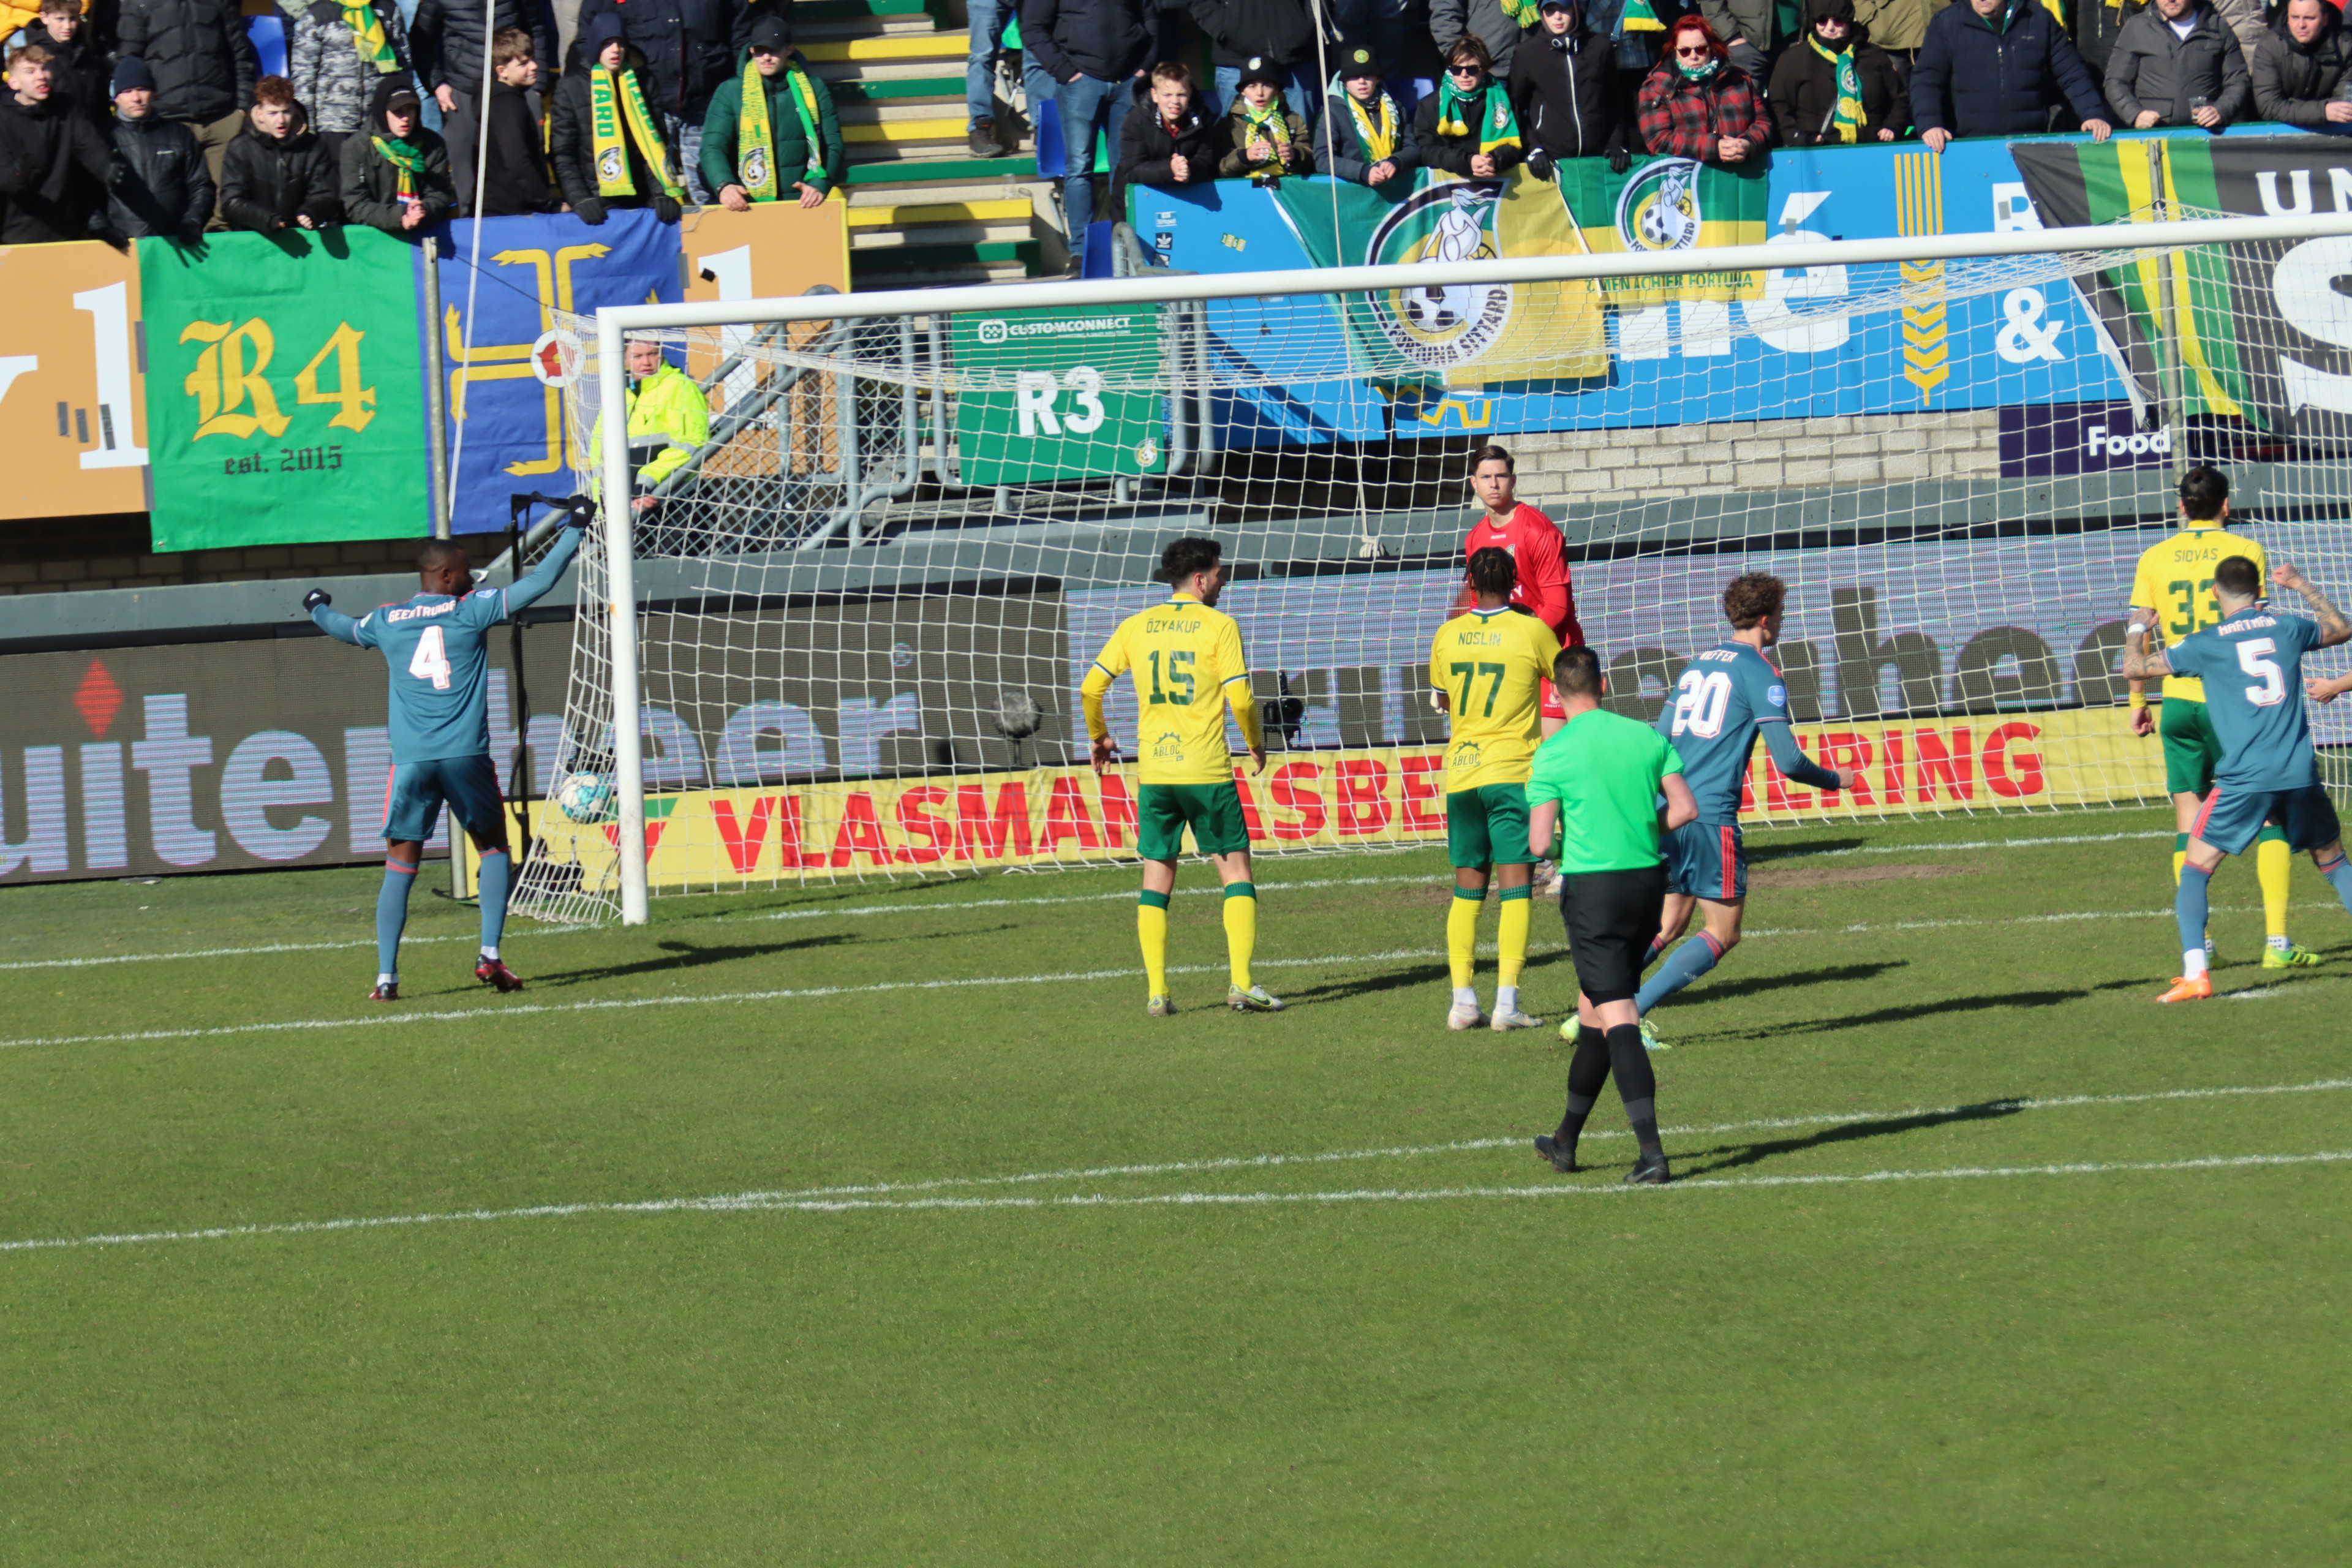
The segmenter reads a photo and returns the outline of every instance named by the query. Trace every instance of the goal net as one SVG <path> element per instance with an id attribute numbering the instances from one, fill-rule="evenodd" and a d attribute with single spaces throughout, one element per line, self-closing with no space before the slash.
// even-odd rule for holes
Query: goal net
<path id="1" fill-rule="evenodd" d="M 2062 809 L 2163 799 L 2159 748 L 2127 734 L 2117 665 L 2137 557 L 2173 528 L 2178 471 L 2210 459 L 2232 477 L 2234 523 L 2326 585 L 2352 589 L 2352 363 L 2315 358 L 2281 310 L 2348 310 L 2332 288 L 2352 238 L 2311 242 L 2177 207 L 2105 229 L 2011 235 L 1990 255 L 1981 236 L 1838 245 L 1796 232 L 1741 250 L 1458 261 L 1509 192 L 1467 181 L 1426 211 L 1419 263 L 1374 274 L 1198 276 L 1151 269 L 1128 237 L 1132 281 L 803 300 L 705 325 L 635 331 L 705 393 L 709 432 L 633 433 L 634 505 L 604 510 L 586 551 L 563 702 L 528 727 L 530 851 L 515 907 L 551 921 L 605 919 L 618 910 L 633 845 L 625 736 L 640 736 L 646 887 L 656 895 L 1130 860 L 1135 855 L 1133 754 L 1098 778 L 1089 767 L 1076 685 L 1115 625 L 1166 591 L 1150 577 L 1168 541 L 1202 534 L 1223 542 L 1271 759 L 1241 790 L 1260 851 L 1315 851 L 1443 842 L 1443 725 L 1425 689 L 1431 634 L 1462 600 L 1470 456 L 1491 440 L 1515 454 L 1518 495 L 1561 527 L 1582 636 L 1602 654 L 1612 709 L 1649 721 L 1672 705 L 1690 658 L 1727 636 L 1717 601 L 1732 576 L 1769 570 L 1790 585 L 1778 660 L 1803 747 L 1867 782 L 1843 795 L 1798 789 L 1755 756 L 1751 821 Z M 598 322 L 561 321 L 579 488 L 601 494 Z M 1108 705 L 1113 733 L 1132 748 L 1139 693 L 1123 677 Z M 617 805 L 579 788 L 567 813 L 547 798 L 575 775 L 619 782 Z M 615 711 L 616 650 L 636 663 L 635 711 Z M 635 615 L 613 625 L 614 566 L 631 573 Z M 2324 747 L 2347 741 L 2342 709 L 2313 709 Z"/>

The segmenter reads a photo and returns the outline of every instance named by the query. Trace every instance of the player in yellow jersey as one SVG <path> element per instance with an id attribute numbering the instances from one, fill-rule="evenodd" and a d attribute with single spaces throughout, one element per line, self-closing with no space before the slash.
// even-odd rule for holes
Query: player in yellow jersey
<path id="1" fill-rule="evenodd" d="M 2212 584 L 2213 568 L 2223 558 L 2241 555 L 2253 562 L 2259 581 L 2267 581 L 2267 562 L 2260 543 L 2229 531 L 2228 479 L 2210 465 L 2197 465 L 2184 475 L 2179 487 L 2183 530 L 2141 553 L 2132 588 L 2132 640 L 2144 640 L 2147 625 L 2155 626 L 2163 646 L 2174 646 L 2222 619 Z M 2147 709 L 2144 680 L 2130 681 L 2131 731 L 2136 735 L 2161 734 L 2168 788 L 2176 808 L 2176 841 L 2171 865 L 2177 888 L 2193 826 L 2205 796 L 2210 793 L 2222 748 L 2207 715 L 2202 682 L 2191 677 L 2168 676 L 2162 694 L 2160 724 Z M 2269 935 L 2261 963 L 2268 970 L 2318 964 L 2322 957 L 2290 942 L 2286 931 L 2292 855 L 2281 828 L 2265 825 L 2257 841 L 2254 858 Z"/>
<path id="2" fill-rule="evenodd" d="M 1550 629 L 1534 616 L 1511 609 L 1517 571 L 1509 551 L 1485 547 L 1471 556 L 1469 573 L 1475 607 L 1446 622 L 1433 638 L 1429 679 L 1448 718 L 1446 834 L 1456 882 L 1447 926 L 1453 998 L 1446 1026 L 1458 1032 L 1487 1024 L 1496 1032 L 1539 1026 L 1543 1021 L 1519 1010 L 1517 990 L 1529 930 L 1532 868 L 1526 787 L 1541 730 L 1542 688 L 1561 648 Z M 1479 1010 L 1475 983 L 1475 935 L 1490 874 L 1498 887 L 1498 986 L 1491 1020 Z"/>
<path id="3" fill-rule="evenodd" d="M 1138 827 L 1144 868 L 1137 926 L 1148 978 L 1148 1015 L 1159 1018 L 1173 1012 L 1166 977 L 1167 913 L 1187 826 L 1199 851 L 1213 860 L 1223 884 L 1223 921 L 1231 962 L 1227 1005 L 1239 1012 L 1279 1012 L 1285 1005 L 1254 983 L 1249 971 L 1257 925 L 1248 835 L 1225 737 L 1224 713 L 1230 704 L 1257 773 L 1265 767 L 1264 742 L 1237 624 L 1213 607 L 1228 579 L 1216 541 L 1186 537 L 1166 547 L 1158 576 L 1173 590 L 1169 599 L 1122 621 L 1081 683 L 1081 700 L 1097 774 L 1118 760 L 1118 748 L 1104 720 L 1104 698 L 1117 675 L 1132 670 L 1139 705 Z"/>

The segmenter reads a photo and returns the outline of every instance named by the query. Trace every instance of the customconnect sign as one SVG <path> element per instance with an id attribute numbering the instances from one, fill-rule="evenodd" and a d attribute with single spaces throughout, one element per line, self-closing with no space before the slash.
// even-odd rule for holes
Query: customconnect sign
<path id="1" fill-rule="evenodd" d="M 1161 472 L 1165 460 L 1165 401 L 1159 392 L 1129 390 L 1121 383 L 1148 379 L 1160 369 L 1160 315 L 1155 308 L 1088 311 L 1025 310 L 991 317 L 955 316 L 953 351 L 961 390 L 955 406 L 963 481 L 984 486 Z"/>

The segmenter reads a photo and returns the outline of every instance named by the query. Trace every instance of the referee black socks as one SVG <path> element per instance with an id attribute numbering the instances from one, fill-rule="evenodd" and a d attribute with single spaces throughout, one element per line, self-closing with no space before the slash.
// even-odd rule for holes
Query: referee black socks
<path id="1" fill-rule="evenodd" d="M 1612 1026 L 1606 1034 L 1607 1053 L 1628 1119 L 1644 1161 L 1663 1154 L 1655 1111 L 1656 1080 L 1636 1024 Z"/>
<path id="2" fill-rule="evenodd" d="M 1572 1159 L 1580 1135 L 1611 1070 L 1611 1056 L 1601 1030 L 1580 1025 L 1577 1046 L 1568 1073 L 1566 1110 L 1553 1142 Z"/>

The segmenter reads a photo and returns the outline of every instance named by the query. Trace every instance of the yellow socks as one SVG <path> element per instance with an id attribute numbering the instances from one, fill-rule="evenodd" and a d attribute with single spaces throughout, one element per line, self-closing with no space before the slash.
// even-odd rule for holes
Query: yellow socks
<path id="1" fill-rule="evenodd" d="M 1498 983 L 1503 991 L 1514 997 L 1525 958 L 1532 910 L 1530 887 L 1502 889 L 1499 893 L 1499 945 Z"/>
<path id="2" fill-rule="evenodd" d="M 1147 973 L 1148 996 L 1167 995 L 1166 964 L 1169 894 L 1145 890 L 1140 894 L 1137 913 L 1138 935 Z"/>
<path id="3" fill-rule="evenodd" d="M 1458 994 L 1474 984 L 1476 928 L 1485 896 L 1483 889 L 1473 891 L 1455 887 L 1447 921 L 1447 942 L 1453 986 Z"/>
<path id="4" fill-rule="evenodd" d="M 2264 910 L 2267 936 L 2283 941 L 2286 936 L 2292 853 L 2281 829 L 2266 826 L 2260 833 L 2255 848 L 2255 867 Z"/>
<path id="5" fill-rule="evenodd" d="M 1251 964 L 1256 931 L 1256 903 L 1254 884 L 1244 881 L 1226 884 L 1223 890 L 1223 921 L 1228 945 L 1231 985 L 1244 992 L 1252 989 Z"/>
<path id="6" fill-rule="evenodd" d="M 2186 855 L 2189 834 L 2177 832 L 2175 847 L 2172 857 L 2172 873 L 2177 889 L 2179 885 L 2182 870 L 2186 861 Z"/>

